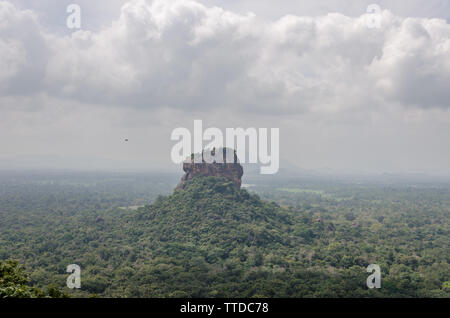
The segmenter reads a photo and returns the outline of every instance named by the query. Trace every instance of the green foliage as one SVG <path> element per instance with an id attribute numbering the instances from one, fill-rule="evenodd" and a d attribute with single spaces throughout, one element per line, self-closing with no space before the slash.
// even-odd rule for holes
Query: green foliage
<path id="1" fill-rule="evenodd" d="M 28 286 L 28 278 L 24 272 L 23 267 L 19 266 L 17 261 L 8 260 L 7 262 L 0 261 L 0 298 L 29 298 L 35 296 L 35 291 Z"/>
<path id="2" fill-rule="evenodd" d="M 23 266 L 19 265 L 18 261 L 12 260 L 8 260 L 6 261 L 0 261 L 0 298 L 40 298 L 44 297 L 57 298 L 68 297 L 68 296 L 52 285 L 48 288 L 47 293 L 38 288 L 29 286 L 29 279 Z"/>
<path id="3" fill-rule="evenodd" d="M 415 188 L 400 186 L 361 185 L 303 184 L 298 181 L 285 180 L 281 183 L 253 187 L 251 192 L 236 189 L 227 179 L 208 177 L 194 178 L 184 189 L 168 195 L 175 182 L 149 176 L 147 182 L 140 177 L 98 177 L 79 180 L 75 178 L 18 182 L 0 183 L 0 261 L 15 257 L 29 270 L 28 277 L 17 262 L 0 262 L 0 297 L 62 297 L 69 294 L 74 297 L 450 297 L 450 228 L 449 223 L 450 189 L 446 187 Z M 366 286 L 366 267 L 370 264 L 379 264 L 382 270 L 382 289 L 370 291 Z M 82 270 L 81 290 L 69 290 L 64 286 L 68 275 L 65 271 L 68 264 L 79 264 Z"/>

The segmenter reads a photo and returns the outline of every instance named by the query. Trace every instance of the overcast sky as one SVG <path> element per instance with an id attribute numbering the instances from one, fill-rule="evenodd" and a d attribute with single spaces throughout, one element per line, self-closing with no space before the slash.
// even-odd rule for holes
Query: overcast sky
<path id="1" fill-rule="evenodd" d="M 170 161 L 170 151 L 174 143 L 170 138 L 171 131 L 179 126 L 193 129 L 193 119 L 202 119 L 205 127 L 255 127 L 280 128 L 280 156 L 301 168 L 371 173 L 394 172 L 409 173 L 450 174 L 450 0 L 338 1 L 334 0 L 304 1 L 284 0 L 124 1 L 0 0 L 0 169 L 24 168 L 131 169 L 179 169 Z M 71 2 L 81 5 L 81 30 L 68 30 L 66 8 Z M 379 28 L 370 27 L 371 16 L 366 12 L 370 3 L 377 3 L 382 10 Z"/>

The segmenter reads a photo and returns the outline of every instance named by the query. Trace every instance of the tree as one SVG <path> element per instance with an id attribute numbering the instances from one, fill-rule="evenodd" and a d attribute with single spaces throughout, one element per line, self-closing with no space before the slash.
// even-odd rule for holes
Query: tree
<path id="1" fill-rule="evenodd" d="M 45 297 L 56 298 L 65 298 L 70 296 L 62 292 L 57 288 L 53 286 L 49 286 L 47 294 L 38 288 L 29 286 L 29 279 L 25 271 L 24 267 L 20 265 L 18 261 L 12 260 L 5 261 L 0 261 L 0 298 L 41 298 Z"/>

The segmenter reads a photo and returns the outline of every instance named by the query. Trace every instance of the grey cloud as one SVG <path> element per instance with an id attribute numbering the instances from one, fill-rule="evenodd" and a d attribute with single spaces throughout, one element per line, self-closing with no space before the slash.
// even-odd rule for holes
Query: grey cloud
<path id="1" fill-rule="evenodd" d="M 407 106 L 416 106 L 426 108 L 439 107 L 450 108 L 450 91 L 447 86 L 450 81 L 450 27 L 445 21 L 436 19 L 424 20 L 412 19 L 407 19 L 387 37 L 382 56 L 374 61 L 371 67 L 371 72 L 375 74 L 378 93 L 388 98 L 399 102 Z"/>
<path id="2" fill-rule="evenodd" d="M 27 95 L 35 93 L 45 88 L 42 83 L 46 73 L 46 68 L 49 57 L 49 52 L 47 49 L 46 40 L 40 27 L 37 16 L 33 12 L 26 10 L 25 11 L 19 10 L 8 2 L 0 1 L 0 64 L 2 68 L 2 75 L 0 75 L 0 92 L 12 95 Z"/>
<path id="3" fill-rule="evenodd" d="M 97 31 L 79 31 L 68 36 L 51 33 L 40 25 L 39 19 L 33 12 L 20 9 L 5 1 L 1 1 L 0 53 L 3 58 L 0 64 L 5 71 L 0 77 L 0 88 L 4 96 L 44 92 L 59 98 L 67 98 L 84 102 L 148 108 L 170 107 L 188 110 L 201 109 L 206 111 L 226 107 L 251 112 L 262 112 L 270 114 L 290 114 L 310 112 L 331 113 L 369 106 L 377 107 L 385 102 L 395 102 L 406 106 L 447 108 L 450 104 L 450 93 L 446 86 L 450 75 L 450 47 L 449 43 L 450 25 L 443 20 L 398 17 L 388 11 L 383 12 L 382 29 L 369 29 L 366 24 L 366 16 L 351 17 L 337 13 L 315 17 L 287 16 L 272 22 L 263 21 L 251 14 L 241 14 L 187 0 L 155 1 L 136 0 L 125 3 L 118 19 L 109 26 Z M 374 101 L 370 106 L 365 101 Z"/>

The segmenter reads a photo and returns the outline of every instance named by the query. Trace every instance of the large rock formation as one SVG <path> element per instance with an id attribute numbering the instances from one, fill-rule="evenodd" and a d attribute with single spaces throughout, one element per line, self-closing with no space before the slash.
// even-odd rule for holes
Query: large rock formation
<path id="1" fill-rule="evenodd" d="M 224 155 L 214 157 L 216 150 L 214 149 L 201 154 L 201 160 L 199 155 L 192 155 L 190 159 L 186 160 L 183 164 L 183 169 L 185 173 L 177 187 L 177 189 L 183 189 L 186 183 L 193 178 L 199 176 L 208 176 L 223 177 L 233 182 L 237 188 L 240 188 L 242 183 L 241 179 L 243 175 L 243 168 L 237 159 L 236 152 L 232 150 L 230 150 L 220 148 L 217 152 Z"/>

